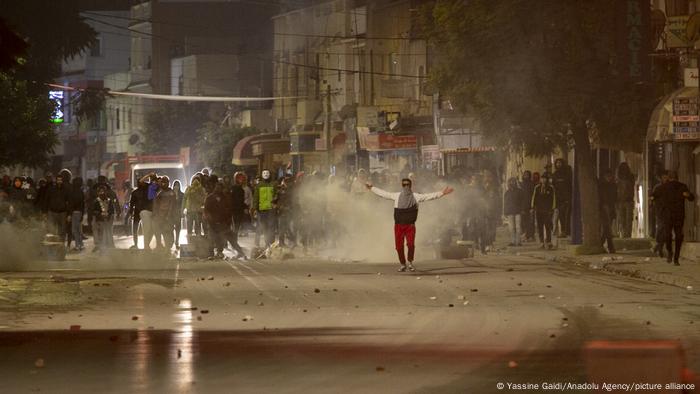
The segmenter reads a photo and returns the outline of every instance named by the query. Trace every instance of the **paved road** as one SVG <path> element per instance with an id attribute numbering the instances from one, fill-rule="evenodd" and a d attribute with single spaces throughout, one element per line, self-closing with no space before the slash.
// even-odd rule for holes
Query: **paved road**
<path id="1" fill-rule="evenodd" d="M 487 256 L 468 261 L 419 261 L 416 273 L 397 273 L 395 263 L 338 262 L 303 259 L 280 261 L 188 261 L 159 258 L 139 252 L 119 251 L 112 256 L 32 268 L 36 270 L 0 274 L 0 392 L 185 392 L 417 392 L 432 393 L 497 392 L 496 382 L 586 381 L 585 367 L 580 348 L 591 339 L 680 339 L 685 348 L 689 367 L 700 371 L 700 294 L 685 290 L 520 256 Z"/>

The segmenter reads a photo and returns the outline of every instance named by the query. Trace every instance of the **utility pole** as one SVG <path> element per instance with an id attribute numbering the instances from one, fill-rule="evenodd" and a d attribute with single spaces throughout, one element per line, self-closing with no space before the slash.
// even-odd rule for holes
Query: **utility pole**
<path id="1" fill-rule="evenodd" d="M 330 84 L 327 84 L 324 109 L 325 114 L 324 121 L 324 134 L 326 154 L 326 166 L 330 173 L 332 162 L 331 139 L 332 118 L 331 117 L 332 112 L 331 101 L 331 88 Z"/>

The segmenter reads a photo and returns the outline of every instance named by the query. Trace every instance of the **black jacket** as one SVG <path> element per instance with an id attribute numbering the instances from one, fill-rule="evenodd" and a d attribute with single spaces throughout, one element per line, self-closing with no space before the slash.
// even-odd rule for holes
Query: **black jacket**
<path id="1" fill-rule="evenodd" d="M 599 183 L 599 211 L 601 218 L 609 220 L 615 219 L 616 211 L 615 207 L 617 202 L 617 184 L 614 182 L 608 182 L 602 179 Z"/>
<path id="2" fill-rule="evenodd" d="M 48 189 L 46 193 L 45 207 L 44 211 L 55 212 L 68 212 L 69 206 L 70 186 L 63 183 L 60 187 L 53 183 Z"/>
<path id="3" fill-rule="evenodd" d="M 552 212 L 556 207 L 555 191 L 554 187 L 548 184 L 539 184 L 534 187 L 531 203 L 531 208 L 538 212 Z"/>
<path id="4" fill-rule="evenodd" d="M 204 212 L 208 222 L 213 224 L 228 225 L 232 225 L 232 199 L 230 195 L 225 194 L 222 192 L 213 192 L 206 197 L 204 205 Z"/>
<path id="5" fill-rule="evenodd" d="M 515 187 L 507 190 L 504 195 L 504 207 L 503 212 L 506 216 L 510 215 L 514 215 L 521 214 L 525 205 L 523 200 L 525 200 L 525 195 L 522 189 Z"/>
<path id="6" fill-rule="evenodd" d="M 655 188 L 652 194 L 653 201 L 657 213 L 661 218 L 670 220 L 674 222 L 683 222 L 685 215 L 685 200 L 694 201 L 695 196 L 689 191 L 688 186 L 676 180 L 672 180 L 662 184 Z M 689 197 L 683 196 L 684 191 L 688 193 Z"/>
<path id="7" fill-rule="evenodd" d="M 148 199 L 148 186 L 144 184 L 143 186 L 140 186 L 133 190 L 130 197 L 129 206 L 130 213 L 136 218 L 140 218 L 140 212 L 143 210 L 153 211 L 153 201 Z"/>
<path id="8" fill-rule="evenodd" d="M 572 180 L 573 180 L 571 167 L 567 165 L 564 165 L 560 168 L 556 169 L 552 175 L 552 183 L 555 189 L 557 202 L 570 202 L 572 195 L 572 186 L 573 188 Z"/>
<path id="9" fill-rule="evenodd" d="M 247 208 L 245 204 L 245 194 L 244 190 L 241 185 L 236 184 L 231 186 L 229 196 L 230 194 L 231 213 L 233 218 L 240 218 L 244 216 Z"/>
<path id="10" fill-rule="evenodd" d="M 73 185 L 69 194 L 69 206 L 68 208 L 69 212 L 79 211 L 83 213 L 85 212 L 85 196 L 80 185 Z"/>
<path id="11" fill-rule="evenodd" d="M 115 212 L 115 202 L 111 197 L 106 197 L 106 203 L 107 207 L 106 216 L 102 216 L 102 207 L 100 203 L 100 199 L 96 198 L 92 204 L 92 213 L 95 220 L 100 222 L 105 221 L 110 221 L 113 219 Z"/>

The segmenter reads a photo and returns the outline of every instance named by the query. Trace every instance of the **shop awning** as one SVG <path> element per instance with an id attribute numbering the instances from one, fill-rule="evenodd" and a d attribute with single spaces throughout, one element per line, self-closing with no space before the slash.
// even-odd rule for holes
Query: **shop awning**
<path id="1" fill-rule="evenodd" d="M 276 133 L 269 133 L 267 134 L 262 134 L 244 137 L 234 146 L 232 158 L 232 164 L 240 166 L 253 166 L 258 164 L 258 160 L 253 151 L 254 142 L 258 141 L 276 139 L 280 139 L 280 134 Z"/>
<path id="2" fill-rule="evenodd" d="M 647 131 L 646 139 L 650 142 L 656 142 L 671 141 L 674 139 L 673 128 L 673 103 L 676 98 L 689 97 L 698 97 L 698 88 L 692 87 L 685 87 L 677 90 L 662 99 L 655 108 L 652 114 Z"/>

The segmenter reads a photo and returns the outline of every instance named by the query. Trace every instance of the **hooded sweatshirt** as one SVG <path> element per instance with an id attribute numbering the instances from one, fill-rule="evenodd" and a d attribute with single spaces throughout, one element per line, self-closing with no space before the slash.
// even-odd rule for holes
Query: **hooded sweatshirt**
<path id="1" fill-rule="evenodd" d="M 404 188 L 402 192 L 392 193 L 388 192 L 376 187 L 372 187 L 371 191 L 380 197 L 394 201 L 394 216 L 395 224 L 414 224 L 417 219 L 418 209 L 418 202 L 428 201 L 440 198 L 444 195 L 441 191 L 427 194 L 413 193 L 408 188 Z"/>

